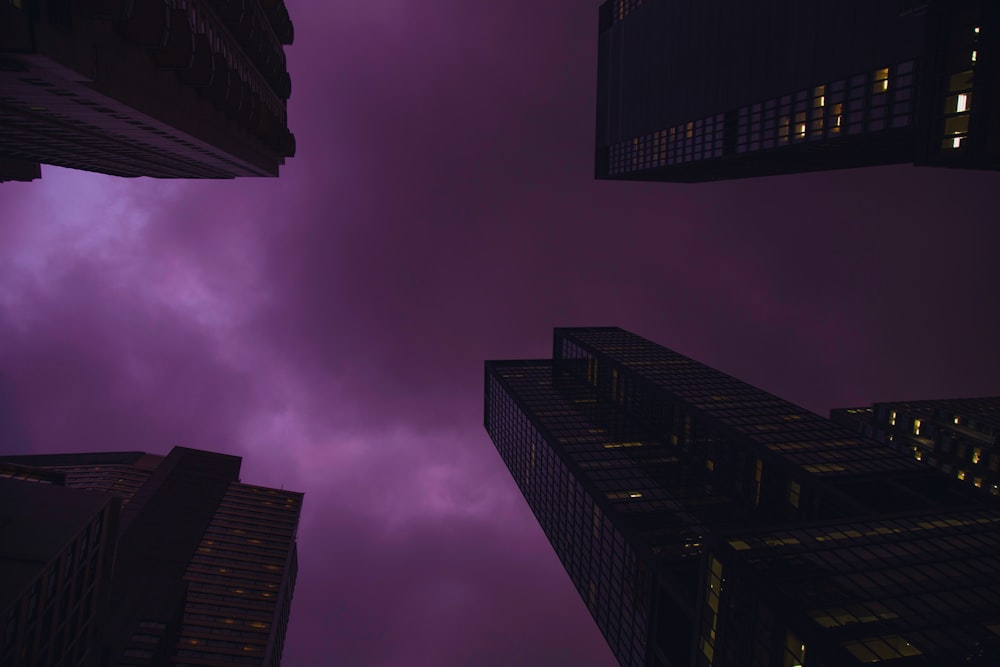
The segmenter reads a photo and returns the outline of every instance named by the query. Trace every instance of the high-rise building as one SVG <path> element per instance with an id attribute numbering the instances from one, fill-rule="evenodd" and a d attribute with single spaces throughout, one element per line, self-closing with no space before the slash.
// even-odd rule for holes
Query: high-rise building
<path id="1" fill-rule="evenodd" d="M 831 3 L 772 0 L 733 3 L 725 0 L 606 0 L 599 11 L 597 119 L 595 177 L 601 179 L 692 182 L 896 163 L 939 166 L 1000 169 L 1000 108 L 994 100 L 1000 89 L 995 33 L 1000 26 L 1000 7 L 990 0 L 903 0 L 873 3 L 861 0 Z"/>
<path id="2" fill-rule="evenodd" d="M 278 167 L 295 152 L 294 138 L 287 128 L 286 102 L 292 91 L 283 47 L 293 41 L 293 26 L 282 0 L 0 0 L 0 180 L 30 180 L 40 176 L 40 163 L 130 177 L 193 178 L 230 178 L 240 176 L 278 176 Z"/>
<path id="3" fill-rule="evenodd" d="M 65 486 L 88 490 L 93 498 L 118 498 L 122 504 L 119 538 L 111 582 L 109 608 L 102 638 L 105 665 L 112 667 L 165 665 L 189 667 L 227 663 L 276 667 L 280 662 L 297 570 L 296 533 L 303 494 L 244 484 L 239 479 L 241 458 L 175 446 L 166 457 L 134 452 L 3 457 L 0 461 L 65 475 Z"/>
<path id="4" fill-rule="evenodd" d="M 852 428 L 919 460 L 924 461 L 971 485 L 988 490 L 993 495 L 1000 495 L 1000 397 L 884 402 L 865 408 L 844 408 L 831 410 L 831 419 Z"/>
<path id="5" fill-rule="evenodd" d="M 0 463 L 0 665 L 7 667 L 53 667 L 74 666 L 95 667 L 100 664 L 102 639 L 108 605 L 111 569 L 116 541 L 120 505 L 116 498 L 64 487 L 65 476 L 60 473 Z"/>
<path id="6" fill-rule="evenodd" d="M 1000 505 L 986 493 L 822 417 L 668 349 L 617 328 L 555 329 L 552 360 L 486 361 L 484 426 L 620 664 L 627 667 L 792 667 L 838 667 L 894 659 L 901 665 L 997 664 L 1000 628 L 994 599 L 1000 588 Z"/>

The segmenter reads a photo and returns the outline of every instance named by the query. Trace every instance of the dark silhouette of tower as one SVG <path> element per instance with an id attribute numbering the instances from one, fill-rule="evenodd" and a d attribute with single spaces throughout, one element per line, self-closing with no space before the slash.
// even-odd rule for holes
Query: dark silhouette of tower
<path id="1" fill-rule="evenodd" d="M 1000 629 L 995 602 L 1000 586 L 1000 505 L 986 492 L 838 424 L 617 327 L 555 329 L 552 360 L 487 361 L 485 371 L 485 427 L 620 664 L 627 667 L 846 666 L 889 660 L 908 666 L 995 664 Z"/>
<path id="2" fill-rule="evenodd" d="M 122 507 L 106 619 L 100 639 L 105 665 L 198 665 L 231 663 L 277 667 L 280 663 L 297 571 L 296 533 L 303 494 L 243 484 L 239 479 L 241 458 L 176 446 L 166 457 L 135 452 L 16 456 L 0 458 L 0 466 L 14 464 L 25 469 L 64 475 L 66 490 L 100 499 L 114 498 Z M 44 664 L 14 660 L 13 667 Z"/>
<path id="3" fill-rule="evenodd" d="M 40 176 L 39 162 L 121 176 L 148 176 L 166 178 L 230 178 L 238 176 L 278 176 L 278 167 L 295 152 L 294 138 L 287 128 L 286 102 L 292 92 L 283 47 L 293 41 L 293 26 L 281 0 L 0 0 L 0 180 L 29 180 Z"/>

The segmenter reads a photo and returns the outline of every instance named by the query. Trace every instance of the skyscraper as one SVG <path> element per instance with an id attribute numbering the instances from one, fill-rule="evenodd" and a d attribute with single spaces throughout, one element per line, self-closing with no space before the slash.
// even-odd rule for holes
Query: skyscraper
<path id="1" fill-rule="evenodd" d="M 993 595 L 1000 590 L 1000 506 L 986 493 L 797 406 L 626 331 L 614 328 L 555 329 L 552 360 L 487 361 L 485 372 L 485 427 L 620 664 L 627 667 L 770 665 L 829 667 L 898 659 L 905 665 L 994 664 L 1000 632 Z"/>
<path id="2" fill-rule="evenodd" d="M 862 0 L 822 3 L 787 0 L 735 3 L 720 0 L 606 0 L 599 9 L 596 178 L 691 182 L 895 163 L 1000 169 L 1000 107 L 994 101 L 1000 89 L 994 31 L 1000 27 L 998 3 L 982 0 L 906 0 L 873 3 Z"/>
<path id="3" fill-rule="evenodd" d="M 866 408 L 846 408 L 831 410 L 831 419 L 857 430 L 917 459 L 939 468 L 945 473 L 974 486 L 988 490 L 993 495 L 1000 495 L 1000 397 L 884 402 Z"/>
<path id="4" fill-rule="evenodd" d="M 121 176 L 148 176 L 166 178 L 230 178 L 238 176 L 278 176 L 278 167 L 295 152 L 294 138 L 287 128 L 286 102 L 291 91 L 283 46 L 292 43 L 294 29 L 282 0 L 29 0 L 0 0 L 0 180 L 29 180 L 40 176 L 39 162 Z"/>
<path id="5" fill-rule="evenodd" d="M 271 667 L 279 666 L 297 571 L 296 534 L 302 497 L 300 493 L 241 484 L 239 477 L 241 458 L 179 447 L 175 447 L 166 457 L 130 452 L 4 457 L 1 461 L 64 474 L 66 486 L 89 490 L 97 498 L 117 497 L 123 505 L 114 571 L 111 580 L 109 611 L 102 641 L 108 665 L 200 665 L 230 663 Z"/>
<path id="6" fill-rule="evenodd" d="M 0 463 L 0 665 L 7 667 L 54 667 L 68 665 L 91 667 L 99 664 L 108 603 L 111 570 L 116 541 L 120 504 L 116 498 L 64 487 L 65 476 L 59 473 Z"/>

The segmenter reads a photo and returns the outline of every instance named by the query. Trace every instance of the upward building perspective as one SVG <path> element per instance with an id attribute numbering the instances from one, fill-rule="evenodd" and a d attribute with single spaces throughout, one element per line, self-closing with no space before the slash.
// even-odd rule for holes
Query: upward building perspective
<path id="1" fill-rule="evenodd" d="M 9 651 L 4 667 L 41 667 L 84 664 L 106 667 L 198 666 L 228 664 L 279 667 L 297 572 L 296 537 L 302 493 L 248 485 L 239 481 L 241 458 L 176 446 L 167 456 L 130 452 L 0 457 L 0 478 L 0 482 L 28 487 L 48 505 L 64 501 L 61 497 L 71 493 L 81 501 L 83 519 L 76 531 L 90 535 L 86 520 L 110 502 L 116 511 L 105 517 L 106 534 L 117 535 L 112 547 L 114 567 L 105 573 L 106 593 L 99 621 L 85 628 L 100 628 L 87 653 L 100 661 L 77 663 L 52 650 L 41 659 L 39 651 L 47 650 L 49 634 L 65 635 L 66 607 L 9 595 L 12 610 L 0 619 L 0 641 L 22 642 L 21 651 Z M 66 547 L 60 542 L 49 549 L 48 563 L 58 563 Z M 69 629 L 71 635 L 84 624 L 74 611 Z M 41 591 L 50 591 L 40 562 Z M 59 488 L 47 488 L 27 480 L 42 480 Z M 74 571 L 71 545 L 66 572 Z M 53 644 L 59 648 L 69 642 L 61 639 Z"/>
<path id="2" fill-rule="evenodd" d="M 555 329 L 552 359 L 485 362 L 485 428 L 619 663 L 627 667 L 836 667 L 888 662 L 901 667 L 1000 664 L 1000 504 L 988 491 L 944 474 L 924 462 L 634 334 L 615 328 Z"/>
<path id="3" fill-rule="evenodd" d="M 0 0 L 0 180 L 30 180 L 40 177 L 40 163 L 129 177 L 188 178 L 231 178 L 241 176 L 277 176 L 280 165 L 295 153 L 294 135 L 288 130 L 286 104 L 292 90 L 283 47 L 293 42 L 293 26 L 282 0 Z"/>
<path id="4" fill-rule="evenodd" d="M 595 177 L 599 179 L 694 182 L 888 164 L 1000 169 L 1000 63 L 997 58 L 995 30 L 1000 26 L 1000 7 L 992 0 L 897 0 L 874 3 L 858 0 L 829 3 L 786 0 L 734 3 L 723 0 L 606 0 L 599 9 L 598 70 Z"/>

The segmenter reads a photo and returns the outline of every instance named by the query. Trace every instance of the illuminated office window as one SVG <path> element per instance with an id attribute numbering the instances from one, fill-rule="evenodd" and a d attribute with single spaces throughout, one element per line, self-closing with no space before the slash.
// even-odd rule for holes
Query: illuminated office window
<path id="1" fill-rule="evenodd" d="M 824 85 L 816 86 L 813 92 L 813 107 L 821 107 L 825 106 L 826 101 L 825 94 L 826 88 Z"/>
<path id="2" fill-rule="evenodd" d="M 921 421 L 920 419 L 915 419 L 913 425 L 913 431 L 914 435 L 920 435 Z"/>
<path id="3" fill-rule="evenodd" d="M 785 650 L 783 658 L 783 667 L 802 667 L 805 661 L 806 647 L 795 634 L 789 630 L 786 635 Z"/>
<path id="4" fill-rule="evenodd" d="M 875 71 L 873 77 L 873 85 L 872 90 L 873 94 L 879 94 L 888 91 L 889 85 L 889 68 L 882 68 Z"/>
<path id="5" fill-rule="evenodd" d="M 896 411 L 892 411 L 890 415 L 890 425 L 895 427 L 897 415 Z"/>

